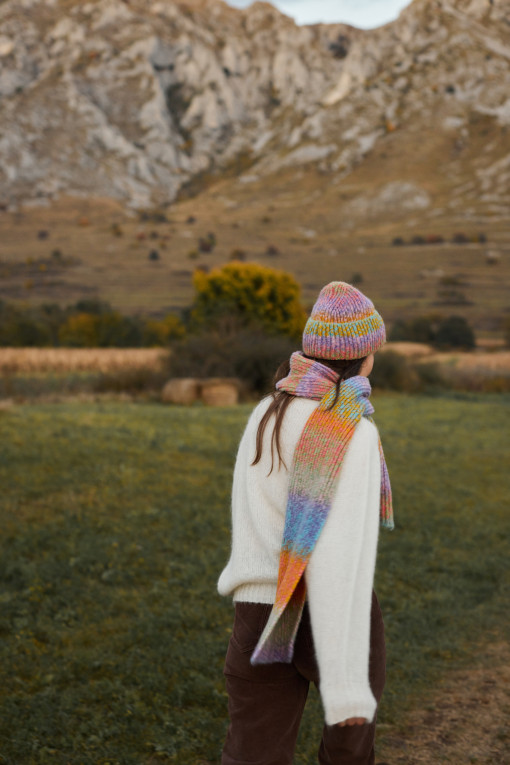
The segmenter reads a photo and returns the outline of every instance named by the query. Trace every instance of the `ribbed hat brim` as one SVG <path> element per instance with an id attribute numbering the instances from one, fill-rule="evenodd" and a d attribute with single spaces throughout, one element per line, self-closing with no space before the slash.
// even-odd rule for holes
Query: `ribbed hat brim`
<path id="1" fill-rule="evenodd" d="M 307 321 L 303 334 L 303 350 L 306 355 L 326 359 L 354 359 L 363 357 L 375 352 L 384 345 L 386 338 L 385 326 L 382 317 L 374 308 L 372 312 L 362 318 L 340 322 L 330 321 L 314 318 L 313 314 Z"/>

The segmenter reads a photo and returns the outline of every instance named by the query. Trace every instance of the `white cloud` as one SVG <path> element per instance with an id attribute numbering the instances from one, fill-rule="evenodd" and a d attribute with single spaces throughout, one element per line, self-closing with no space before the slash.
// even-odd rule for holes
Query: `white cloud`
<path id="1" fill-rule="evenodd" d="M 395 19 L 403 8 L 410 4 L 410 0 L 273 0 L 272 4 L 276 6 L 280 11 L 293 18 L 299 24 L 306 24 L 322 22 L 341 22 L 348 23 L 361 28 L 371 28 L 379 26 Z M 251 0 L 226 0 L 230 5 L 241 8 L 246 7 L 251 4 Z"/>

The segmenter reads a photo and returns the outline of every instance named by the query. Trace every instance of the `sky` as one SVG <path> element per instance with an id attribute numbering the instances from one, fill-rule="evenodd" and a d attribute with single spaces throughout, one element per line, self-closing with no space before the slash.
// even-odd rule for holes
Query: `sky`
<path id="1" fill-rule="evenodd" d="M 410 4 L 410 0 L 268 0 L 282 12 L 291 17 L 299 24 L 308 24 L 322 22 L 344 22 L 360 28 L 373 28 L 379 26 L 395 19 L 403 8 Z M 226 0 L 230 5 L 240 8 L 249 6 L 252 0 Z"/>

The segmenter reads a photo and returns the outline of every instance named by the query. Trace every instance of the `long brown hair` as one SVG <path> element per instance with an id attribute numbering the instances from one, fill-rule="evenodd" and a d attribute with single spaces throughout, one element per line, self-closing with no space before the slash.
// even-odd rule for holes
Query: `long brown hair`
<path id="1" fill-rule="evenodd" d="M 268 475 L 272 472 L 274 460 L 274 447 L 276 447 L 278 458 L 278 470 L 282 464 L 286 466 L 281 453 L 280 434 L 283 420 L 286 410 L 295 396 L 285 391 L 273 390 L 271 403 L 259 423 L 256 439 L 256 453 L 252 465 L 256 465 L 261 459 L 264 433 L 270 419 L 274 414 L 275 420 L 271 441 L 271 468 Z M 307 358 L 311 359 L 327 366 L 340 375 L 336 383 L 335 397 L 330 408 L 336 404 L 340 393 L 341 381 L 354 376 L 359 373 L 366 356 L 358 359 L 348 360 L 343 359 L 333 360 L 312 357 L 302 354 Z M 274 385 L 288 375 L 290 371 L 290 360 L 288 359 L 278 367 L 273 380 Z"/>

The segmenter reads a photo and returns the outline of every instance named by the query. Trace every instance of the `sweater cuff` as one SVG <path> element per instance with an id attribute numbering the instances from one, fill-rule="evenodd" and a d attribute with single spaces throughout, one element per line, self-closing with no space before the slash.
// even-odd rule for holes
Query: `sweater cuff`
<path id="1" fill-rule="evenodd" d="M 377 709 L 377 702 L 369 687 L 362 684 L 342 684 L 341 687 L 321 687 L 320 691 L 325 712 L 325 721 L 327 725 L 333 725 L 346 720 L 352 717 L 361 717 L 366 718 L 369 723 L 373 722 L 374 717 Z"/>

